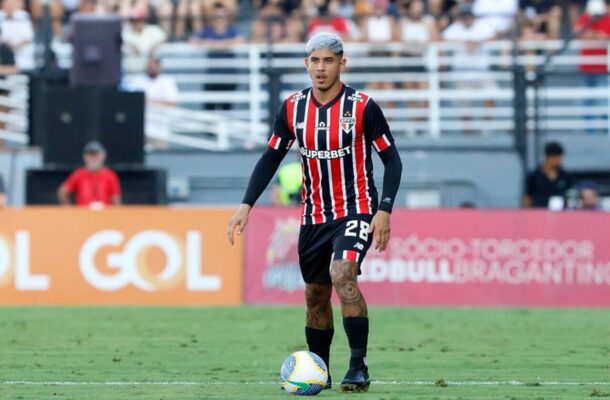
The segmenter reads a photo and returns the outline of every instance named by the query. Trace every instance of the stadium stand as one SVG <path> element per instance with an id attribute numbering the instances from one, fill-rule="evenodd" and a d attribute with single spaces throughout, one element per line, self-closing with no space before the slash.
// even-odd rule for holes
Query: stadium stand
<path id="1" fill-rule="evenodd" d="M 601 161 L 593 165 L 587 154 L 597 151 L 600 140 L 610 133 L 608 116 L 607 43 L 599 22 L 589 24 L 584 3 L 570 2 L 563 8 L 550 2 L 477 0 L 473 1 L 369 0 L 341 1 L 296 0 L 214 1 L 102 1 L 95 4 L 83 0 L 79 2 L 51 2 L 49 13 L 52 19 L 52 48 L 60 68 L 71 67 L 70 17 L 75 12 L 116 13 L 124 17 L 124 88 L 144 70 L 149 56 L 154 54 L 161 64 L 164 76 L 177 83 L 177 99 L 169 104 L 149 104 L 145 115 L 150 163 L 166 158 L 160 151 L 239 151 L 261 147 L 269 134 L 269 124 L 280 100 L 309 82 L 302 69 L 303 43 L 311 33 L 321 29 L 337 31 L 348 40 L 349 68 L 343 79 L 351 85 L 368 92 L 381 103 L 400 147 L 411 152 L 448 151 L 444 160 L 459 159 L 459 152 L 508 151 L 527 163 L 510 169 L 515 176 L 511 200 L 491 200 L 491 187 L 484 189 L 469 176 L 474 170 L 460 171 L 458 177 L 445 177 L 439 181 L 462 179 L 475 188 L 466 200 L 482 206 L 519 206 L 522 174 L 539 162 L 543 141 L 557 136 L 575 150 L 567 161 L 570 168 L 595 170 L 602 167 Z M 27 144 L 28 72 L 41 61 L 42 53 L 31 51 L 18 74 L 5 75 L 0 81 L 4 95 L 0 97 L 0 136 L 11 146 Z M 46 26 L 34 1 L 21 6 L 17 0 L 5 0 L 5 7 L 15 7 L 26 25 L 29 11 L 39 37 Z M 244 38 L 221 45 L 201 38 Z M 476 30 L 469 33 L 462 20 L 472 14 Z M 578 34 L 564 50 L 564 40 L 574 30 Z M 427 182 L 436 180 L 419 171 L 420 179 Z M 443 206 L 461 203 L 457 197 L 452 201 L 442 201 Z M 12 41 L 4 39 L 17 52 L 22 51 Z M 422 161 L 425 171 L 430 169 L 429 161 Z M 194 181 L 206 180 L 201 176 L 195 176 Z M 586 64 L 595 68 L 584 71 Z"/>

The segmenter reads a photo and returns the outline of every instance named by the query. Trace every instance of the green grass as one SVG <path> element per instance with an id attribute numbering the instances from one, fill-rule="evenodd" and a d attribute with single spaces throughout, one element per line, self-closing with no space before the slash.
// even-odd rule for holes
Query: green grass
<path id="1" fill-rule="evenodd" d="M 278 390 L 278 385 L 252 383 L 277 381 L 282 360 L 291 352 L 305 348 L 302 308 L 280 307 L 242 307 L 238 308 L 0 308 L 0 399 L 286 399 L 292 397 Z M 590 382 L 610 383 L 610 310 L 414 309 L 372 308 L 369 361 L 372 380 L 383 381 L 430 382 L 424 385 L 406 384 L 399 385 L 373 384 L 368 394 L 344 395 L 336 387 L 321 394 L 318 398 L 407 399 L 584 399 L 610 396 L 610 385 L 595 385 Z M 337 332 L 332 348 L 331 373 L 337 382 L 345 372 L 348 350 L 340 319 L 336 313 Z M 202 382 L 196 385 L 68 385 L 64 382 L 105 382 L 110 381 L 170 381 Z M 513 381 L 526 383 L 522 385 L 456 385 L 464 381 Z M 65 384 L 41 385 L 11 384 L 7 381 L 61 382 Z M 578 385 L 547 385 L 549 381 L 583 383 Z M 208 384 L 212 382 L 235 382 L 250 382 L 246 384 Z"/>

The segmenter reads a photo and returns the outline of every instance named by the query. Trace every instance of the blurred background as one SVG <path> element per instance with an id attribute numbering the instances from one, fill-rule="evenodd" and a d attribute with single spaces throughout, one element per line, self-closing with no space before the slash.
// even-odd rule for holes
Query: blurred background
<path id="1" fill-rule="evenodd" d="M 547 208 L 549 197 L 559 197 L 550 208 L 581 208 L 583 190 L 595 198 L 595 209 L 609 209 L 610 183 L 608 50 L 610 33 L 610 11 L 603 0 L 462 0 L 253 0 L 3 0 L 0 15 L 2 62 L 0 82 L 0 169 L 8 206 L 57 203 L 56 189 L 71 170 L 80 165 L 83 146 L 93 139 L 104 144 L 109 164 L 121 176 L 124 203 L 238 204 L 252 167 L 266 142 L 277 107 L 289 94 L 310 84 L 303 67 L 304 43 L 310 35 L 325 29 L 339 33 L 347 43 L 348 68 L 343 81 L 372 95 L 383 107 L 406 166 L 397 206 L 434 208 L 445 207 L 512 208 L 533 205 Z M 559 163 L 570 183 L 538 202 L 531 200 L 539 189 L 527 175 L 545 162 L 545 145 L 554 141 L 562 147 Z M 260 201 L 270 204 L 272 188 Z"/>

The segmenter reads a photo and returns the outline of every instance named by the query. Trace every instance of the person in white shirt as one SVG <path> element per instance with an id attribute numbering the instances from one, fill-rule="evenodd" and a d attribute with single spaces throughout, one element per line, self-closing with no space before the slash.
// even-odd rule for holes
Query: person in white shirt
<path id="1" fill-rule="evenodd" d="M 497 35 L 503 35 L 509 32 L 513 24 L 515 15 L 517 14 L 519 4 L 518 0 L 475 0 L 473 6 L 473 12 L 476 17 L 484 21 L 495 29 Z"/>
<path id="2" fill-rule="evenodd" d="M 447 27 L 442 34 L 444 40 L 458 43 L 453 53 L 451 65 L 453 70 L 463 72 L 462 78 L 454 82 L 452 86 L 457 89 L 461 89 L 465 91 L 486 91 L 490 92 L 497 88 L 495 81 L 485 76 L 490 67 L 488 52 L 481 46 L 482 42 L 491 40 L 496 37 L 496 30 L 484 20 L 475 17 L 470 4 L 464 3 L 459 6 L 459 19 Z M 460 107 L 481 107 L 475 102 L 466 100 L 457 102 Z M 485 107 L 489 108 L 496 106 L 492 96 L 487 97 L 483 102 Z M 464 133 L 470 132 L 469 125 L 465 122 Z M 469 117 L 464 115 L 463 121 L 469 121 Z"/>
<path id="3" fill-rule="evenodd" d="M 176 106 L 179 93 L 176 82 L 173 77 L 162 73 L 162 67 L 159 59 L 153 56 L 149 58 L 147 66 L 146 74 L 141 74 L 134 77 L 129 81 L 128 87 L 132 90 L 144 91 L 147 103 L 155 105 L 170 106 Z"/>
<path id="4" fill-rule="evenodd" d="M 122 36 L 124 46 L 128 56 L 124 63 L 124 67 L 127 72 L 144 72 L 147 67 L 147 61 L 160 45 L 166 41 L 166 36 L 163 30 L 159 26 L 146 23 L 147 14 L 144 8 L 135 8 L 130 12 L 128 25 L 123 29 Z"/>
<path id="5" fill-rule="evenodd" d="M 459 12 L 459 19 L 447 27 L 442 34 L 442 38 L 446 41 L 463 43 L 465 45 L 456 49 L 453 56 L 452 66 L 454 70 L 488 70 L 489 64 L 487 53 L 481 48 L 480 43 L 485 41 L 492 40 L 496 35 L 496 30 L 484 20 L 475 18 L 472 8 L 470 4 L 465 3 L 460 5 Z"/>
<path id="6" fill-rule="evenodd" d="M 19 8 L 18 0 L 3 0 L 2 5 L 2 9 L 0 12 L 0 26 L 2 27 L 0 35 L 0 41 L 8 46 L 13 50 L 15 57 L 15 64 L 19 70 L 26 70 L 33 69 L 34 65 L 34 46 L 33 48 L 34 33 L 32 23 L 29 14 L 25 11 Z"/>

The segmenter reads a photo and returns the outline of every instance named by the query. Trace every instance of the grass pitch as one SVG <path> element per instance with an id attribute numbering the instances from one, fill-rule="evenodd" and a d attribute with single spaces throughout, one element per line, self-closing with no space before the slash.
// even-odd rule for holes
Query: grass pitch
<path id="1" fill-rule="evenodd" d="M 238 308 L 0 308 L 0 399 L 199 399 L 287 399 L 293 397 L 280 391 L 277 382 L 282 361 L 289 353 L 306 348 L 303 329 L 304 309 L 299 307 L 242 307 Z M 422 309 L 370 308 L 371 326 L 369 361 L 372 382 L 369 394 L 342 394 L 337 386 L 320 394 L 318 398 L 407 399 L 576 399 L 610 397 L 610 310 Z M 337 383 L 345 373 L 348 351 L 339 313 L 335 310 L 336 333 L 331 356 L 331 374 Z"/>

